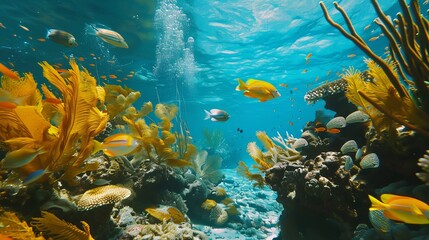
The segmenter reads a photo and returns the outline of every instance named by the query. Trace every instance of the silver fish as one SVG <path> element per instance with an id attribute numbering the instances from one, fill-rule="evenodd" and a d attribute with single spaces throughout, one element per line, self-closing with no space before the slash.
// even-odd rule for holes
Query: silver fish
<path id="1" fill-rule="evenodd" d="M 204 110 L 206 114 L 204 120 L 211 119 L 211 121 L 216 121 L 214 122 L 220 121 L 224 122 L 228 120 L 230 117 L 228 113 L 223 110 L 217 109 L 211 109 L 210 111 Z"/>

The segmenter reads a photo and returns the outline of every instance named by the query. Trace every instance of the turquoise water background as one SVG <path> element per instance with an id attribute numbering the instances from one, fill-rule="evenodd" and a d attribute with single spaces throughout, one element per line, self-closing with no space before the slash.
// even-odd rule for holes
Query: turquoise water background
<path id="1" fill-rule="evenodd" d="M 288 0 L 230 0 L 226 1 L 176 0 L 79 1 L 31 1 L 1 0 L 0 5 L 0 21 L 6 28 L 0 30 L 0 63 L 14 63 L 13 69 L 21 73 L 32 72 L 39 83 L 44 82 L 38 62 L 45 60 L 52 64 L 60 63 L 67 67 L 65 56 L 83 57 L 79 64 L 85 67 L 101 82 L 100 76 L 114 74 L 121 80 L 131 71 L 137 72 L 134 77 L 120 83 L 141 92 L 142 96 L 136 107 L 145 101 L 177 103 L 180 107 L 182 116 L 195 142 L 201 141 L 203 129 L 220 129 L 224 134 L 235 161 L 248 158 L 246 151 L 247 142 L 256 141 L 255 132 L 261 130 L 275 137 L 279 131 L 283 136 L 286 131 L 298 136 L 305 123 L 314 119 L 315 111 L 323 108 L 323 101 L 309 106 L 303 99 L 305 92 L 327 81 L 338 79 L 338 74 L 351 66 L 364 70 L 363 54 L 356 46 L 327 23 L 317 0 L 292 1 Z M 380 37 L 374 41 L 367 41 L 381 33 L 376 24 L 372 23 L 376 15 L 369 0 L 343 0 L 338 2 L 348 13 L 357 31 L 376 53 L 383 54 L 387 45 L 386 37 Z M 238 79 L 254 78 L 268 81 L 277 87 L 282 97 L 262 103 L 254 99 L 244 97 L 242 93 L 235 91 Z M 85 25 L 99 23 L 120 33 L 130 45 L 128 49 L 116 48 L 85 32 Z M 74 48 L 68 48 L 50 41 L 42 42 L 37 38 L 45 38 L 47 29 L 53 28 L 67 31 L 74 35 L 79 45 Z M 220 108 L 228 112 L 231 117 L 226 123 L 204 121 L 204 109 Z M 395 0 L 379 0 L 382 9 L 393 17 L 399 10 Z M 325 1 L 331 15 L 338 23 L 345 24 L 331 1 Z M 306 55 L 313 54 L 306 64 Z M 28 32 L 18 25 L 28 27 Z M 100 58 L 92 59 L 91 53 Z M 108 78 L 109 83 L 119 84 Z M 243 129 L 243 133 L 237 132 L 238 128 Z M 288 84 L 287 88 L 279 84 Z"/>

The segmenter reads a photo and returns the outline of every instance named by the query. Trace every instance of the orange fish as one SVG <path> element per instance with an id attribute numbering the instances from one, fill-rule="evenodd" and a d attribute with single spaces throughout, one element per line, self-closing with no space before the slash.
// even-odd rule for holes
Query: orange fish
<path id="1" fill-rule="evenodd" d="M 303 73 L 307 73 L 308 71 L 309 70 L 305 69 L 301 72 Z"/>
<path id="2" fill-rule="evenodd" d="M 44 38 L 38 38 L 37 40 L 41 42 L 46 42 L 46 39 Z"/>
<path id="3" fill-rule="evenodd" d="M 356 56 L 356 54 L 351 54 L 347 55 L 348 58 L 352 58 Z"/>
<path id="4" fill-rule="evenodd" d="M 288 84 L 286 83 L 280 83 L 282 84 L 278 84 L 281 86 L 287 88 L 288 86 Z"/>
<path id="5" fill-rule="evenodd" d="M 96 55 L 94 53 L 90 53 L 90 56 L 94 57 Z"/>
<path id="6" fill-rule="evenodd" d="M 100 76 L 100 78 L 104 79 L 108 78 L 104 75 Z"/>
<path id="7" fill-rule="evenodd" d="M 86 60 L 82 57 L 79 57 L 78 59 L 79 61 L 83 61 Z"/>
<path id="8" fill-rule="evenodd" d="M 96 65 L 92 63 L 88 65 L 94 67 Z"/>
<path id="9" fill-rule="evenodd" d="M 132 78 L 133 76 L 134 75 L 131 74 L 127 75 L 127 77 Z"/>
<path id="10" fill-rule="evenodd" d="M 1 63 L 0 64 L 0 72 L 6 76 L 8 76 L 10 78 L 17 80 L 19 80 L 19 76 L 14 72 Z"/>
<path id="11" fill-rule="evenodd" d="M 324 127 L 316 127 L 314 130 L 314 132 L 319 133 L 317 132 L 322 132 L 326 131 L 326 128 Z"/>
<path id="12" fill-rule="evenodd" d="M 333 134 L 336 134 L 341 132 L 340 129 L 334 128 L 328 128 L 330 129 L 326 129 L 326 132 Z"/>
<path id="13" fill-rule="evenodd" d="M 108 78 L 115 79 L 118 77 L 116 75 L 112 74 L 108 76 L 110 77 Z"/>
<path id="14" fill-rule="evenodd" d="M 368 40 L 370 41 L 374 41 L 378 39 L 380 37 L 378 36 L 374 37 L 373 37 Z"/>
<path id="15" fill-rule="evenodd" d="M 312 55 L 312 53 L 310 53 L 306 56 L 305 61 L 306 59 L 306 64 L 308 64 L 310 59 Z"/>
<path id="16" fill-rule="evenodd" d="M 17 105 L 15 103 L 11 102 L 0 102 L 0 108 L 13 109 L 17 107 Z"/>
<path id="17" fill-rule="evenodd" d="M 6 28 L 0 21 L 0 27 L 5 29 Z"/>
<path id="18" fill-rule="evenodd" d="M 392 220 L 404 222 L 410 224 L 429 224 L 429 219 L 427 216 L 429 213 L 429 206 L 424 202 L 414 198 L 406 196 L 395 195 L 391 194 L 381 194 L 381 201 L 375 198 L 368 194 L 370 200 L 372 204 L 369 210 L 371 211 L 376 210 L 384 210 L 384 216 Z"/>

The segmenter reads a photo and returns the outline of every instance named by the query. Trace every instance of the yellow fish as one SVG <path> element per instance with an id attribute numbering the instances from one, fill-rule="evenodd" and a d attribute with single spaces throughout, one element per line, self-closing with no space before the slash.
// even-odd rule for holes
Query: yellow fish
<path id="1" fill-rule="evenodd" d="M 5 157 L 1 162 L 2 163 L 2 167 L 7 169 L 12 168 L 18 168 L 27 164 L 36 158 L 37 156 L 46 152 L 41 148 L 37 149 L 25 148 L 20 148 L 22 149 L 12 151 L 7 153 Z"/>
<path id="2" fill-rule="evenodd" d="M 244 91 L 244 95 L 247 97 L 260 99 L 259 100 L 260 102 L 264 102 L 271 99 L 281 96 L 277 89 L 271 84 L 265 81 L 253 79 L 248 79 L 246 83 L 242 82 L 244 81 L 240 79 L 238 79 L 238 86 L 236 87 L 236 91 Z"/>
<path id="3" fill-rule="evenodd" d="M 381 197 L 381 201 L 369 195 L 369 198 L 372 204 L 369 210 L 371 211 L 376 210 L 383 210 L 386 217 L 392 220 L 399 221 L 410 224 L 429 224 L 429 218 L 428 220 L 429 210 L 429 205 L 417 199 L 411 197 L 395 195 L 391 194 L 382 194 Z"/>
<path id="4" fill-rule="evenodd" d="M 127 134 L 118 133 L 120 134 L 115 134 L 106 138 L 103 143 L 101 143 L 97 141 L 95 141 L 95 145 L 94 149 L 93 154 L 101 150 L 108 156 L 119 156 L 126 155 L 132 152 L 138 147 L 138 143 L 137 142 L 134 138 Z"/>

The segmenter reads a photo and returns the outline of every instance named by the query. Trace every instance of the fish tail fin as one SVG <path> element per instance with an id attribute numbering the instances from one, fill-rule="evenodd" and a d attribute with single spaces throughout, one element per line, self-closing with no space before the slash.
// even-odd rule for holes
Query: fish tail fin
<path id="1" fill-rule="evenodd" d="M 369 210 L 383 210 L 387 208 L 386 204 L 380 201 L 374 197 L 370 195 L 368 195 L 368 196 L 370 200 L 372 205 L 371 206 Z"/>
<path id="2" fill-rule="evenodd" d="M 96 140 L 92 140 L 94 141 L 94 148 L 91 154 L 92 155 L 93 155 L 103 149 L 103 147 L 102 143 Z"/>
<path id="3" fill-rule="evenodd" d="M 247 87 L 246 83 L 244 83 L 242 79 L 238 78 L 238 83 L 239 83 L 237 87 L 236 86 L 236 91 L 241 91 L 246 90 L 248 89 L 248 85 Z"/>
<path id="4" fill-rule="evenodd" d="M 210 119 L 211 117 L 211 113 L 209 111 L 205 110 L 204 110 L 206 115 L 205 116 L 204 120 Z"/>
<path id="5" fill-rule="evenodd" d="M 85 34 L 93 35 L 97 35 L 96 34 L 97 29 L 95 24 L 85 24 Z"/>

